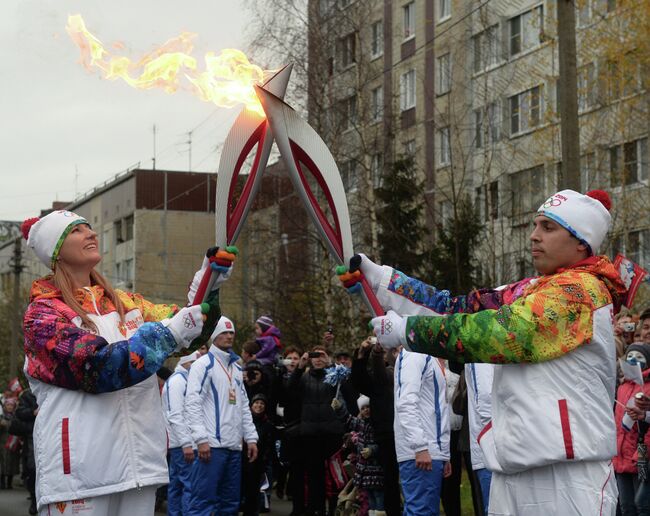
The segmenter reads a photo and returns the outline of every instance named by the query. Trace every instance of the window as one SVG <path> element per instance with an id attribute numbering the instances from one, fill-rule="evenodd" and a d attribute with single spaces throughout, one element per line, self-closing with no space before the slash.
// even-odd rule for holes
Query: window
<path id="1" fill-rule="evenodd" d="M 517 216 L 535 212 L 544 201 L 546 197 L 544 182 L 544 166 L 538 166 L 533 168 L 524 170 L 510 175 L 511 209 L 511 216 Z"/>
<path id="2" fill-rule="evenodd" d="M 403 33 L 404 39 L 409 39 L 415 36 L 415 2 L 411 2 L 403 6 Z"/>
<path id="3" fill-rule="evenodd" d="M 476 188 L 476 205 L 481 220 L 494 220 L 498 218 L 499 212 L 498 208 L 499 202 L 498 181 L 494 181 Z"/>
<path id="4" fill-rule="evenodd" d="M 438 21 L 440 21 L 450 17 L 451 15 L 451 0 L 438 0 L 438 8 L 439 6 L 438 15 Z"/>
<path id="5" fill-rule="evenodd" d="M 543 32 L 543 7 L 539 6 L 509 20 L 510 46 L 510 56 L 514 56 L 528 49 L 538 45 L 541 41 L 541 36 Z"/>
<path id="6" fill-rule="evenodd" d="M 440 225 L 444 229 L 446 229 L 452 219 L 452 205 L 450 201 L 443 201 L 439 203 Z"/>
<path id="7" fill-rule="evenodd" d="M 498 25 L 494 25 L 473 37 L 474 59 L 474 72 L 479 72 L 498 63 L 499 57 Z"/>
<path id="8" fill-rule="evenodd" d="M 585 111 L 592 107 L 596 104 L 595 93 L 595 67 L 594 63 L 590 63 L 578 69 L 577 78 L 578 100 L 578 107 L 579 111 Z"/>
<path id="9" fill-rule="evenodd" d="M 350 66 L 356 62 L 356 33 L 352 32 L 339 40 L 339 60 L 342 70 Z"/>
<path id="10" fill-rule="evenodd" d="M 108 252 L 110 248 L 110 243 L 109 239 L 110 231 L 107 229 L 103 231 L 102 236 L 102 251 L 104 254 L 108 253 Z"/>
<path id="11" fill-rule="evenodd" d="M 437 65 L 436 76 L 436 93 L 439 95 L 447 93 L 450 91 L 451 83 L 450 58 L 450 54 L 447 53 L 437 58 L 436 65 Z"/>
<path id="12" fill-rule="evenodd" d="M 122 230 L 122 221 L 121 219 L 114 221 L 114 229 L 115 241 L 116 245 L 124 242 Z"/>
<path id="13" fill-rule="evenodd" d="M 581 183 L 582 191 L 586 191 L 604 186 L 605 185 L 600 185 L 600 180 L 594 152 L 590 152 L 581 156 L 580 163 Z"/>
<path id="14" fill-rule="evenodd" d="M 610 179 L 612 187 L 632 184 L 648 180 L 648 138 L 639 139 L 609 148 L 610 160 Z"/>
<path id="15" fill-rule="evenodd" d="M 346 192 L 354 191 L 357 190 L 358 184 L 358 180 L 356 168 L 356 160 L 349 160 L 343 164 L 341 171 L 342 180 L 345 187 Z"/>
<path id="16" fill-rule="evenodd" d="M 415 75 L 415 70 L 411 70 L 401 75 L 400 80 L 400 109 L 403 111 L 415 107 L 416 102 Z"/>
<path id="17" fill-rule="evenodd" d="M 450 132 L 450 127 L 446 127 L 438 130 L 438 165 L 443 166 L 449 165 L 451 162 Z"/>
<path id="18" fill-rule="evenodd" d="M 584 27 L 588 25 L 591 17 L 591 9 L 590 0 L 579 0 L 575 3 L 576 7 L 576 19 L 578 27 Z"/>
<path id="19" fill-rule="evenodd" d="M 125 240 L 126 241 L 132 240 L 134 237 L 134 217 L 135 216 L 131 215 L 128 217 L 126 217 L 125 222 L 125 227 L 126 231 Z"/>
<path id="20" fill-rule="evenodd" d="M 486 144 L 491 144 L 497 142 L 500 138 L 500 133 L 501 113 L 499 104 L 496 102 L 491 102 L 484 108 L 474 111 L 475 137 L 474 135 L 476 148 L 481 148 Z"/>
<path id="21" fill-rule="evenodd" d="M 404 151 L 405 157 L 409 158 L 414 159 L 416 154 L 416 141 L 413 139 L 405 142 L 404 147 Z"/>
<path id="22" fill-rule="evenodd" d="M 372 155 L 371 166 L 371 174 L 373 186 L 376 189 L 381 188 L 383 184 L 383 153 L 376 153 Z"/>
<path id="23" fill-rule="evenodd" d="M 509 98 L 510 116 L 510 131 L 512 135 L 519 133 L 538 126 L 541 122 L 541 85 L 516 95 Z"/>
<path id="24" fill-rule="evenodd" d="M 378 122 L 382 120 L 383 116 L 383 86 L 379 86 L 371 90 L 371 118 L 373 122 Z"/>
<path id="25" fill-rule="evenodd" d="M 343 100 L 339 104 L 340 128 L 344 130 L 352 129 L 356 125 L 357 121 L 357 100 L 355 95 Z"/>
<path id="26" fill-rule="evenodd" d="M 374 59 L 381 56 L 383 53 L 383 23 L 381 20 L 372 24 L 371 29 L 371 58 Z"/>
<path id="27" fill-rule="evenodd" d="M 612 239 L 612 256 L 621 253 L 629 259 L 647 269 L 650 261 L 650 230 L 629 231 L 626 235 L 620 234 Z"/>

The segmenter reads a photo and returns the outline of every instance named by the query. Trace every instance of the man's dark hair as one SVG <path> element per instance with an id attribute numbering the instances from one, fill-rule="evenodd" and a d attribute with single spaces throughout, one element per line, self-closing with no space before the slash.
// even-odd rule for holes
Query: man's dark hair
<path id="1" fill-rule="evenodd" d="M 639 318 L 640 321 L 650 318 L 650 308 L 646 308 L 641 314 Z"/>
<path id="2" fill-rule="evenodd" d="M 351 359 L 352 355 L 346 350 L 337 350 L 334 355 L 334 358 L 346 357 L 350 357 Z"/>
<path id="3" fill-rule="evenodd" d="M 286 358 L 289 354 L 294 353 L 298 354 L 300 356 L 302 355 L 302 351 L 296 347 L 294 346 L 288 346 L 284 351 L 282 356 Z"/>
<path id="4" fill-rule="evenodd" d="M 156 374 L 161 380 L 166 381 L 173 373 L 170 369 L 164 366 L 162 367 L 156 371 Z"/>
<path id="5" fill-rule="evenodd" d="M 253 341 L 248 341 L 244 343 L 242 347 L 242 351 L 244 351 L 250 354 L 250 355 L 254 355 L 260 351 L 260 346 L 257 342 Z"/>

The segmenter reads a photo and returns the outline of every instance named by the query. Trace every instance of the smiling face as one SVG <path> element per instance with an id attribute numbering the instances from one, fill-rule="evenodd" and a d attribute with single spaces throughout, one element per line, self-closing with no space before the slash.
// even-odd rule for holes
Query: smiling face
<path id="1" fill-rule="evenodd" d="M 251 410 L 254 414 L 259 415 L 264 413 L 265 409 L 265 402 L 261 400 L 255 400 L 251 406 Z"/>
<path id="2" fill-rule="evenodd" d="M 97 233 L 92 230 L 88 224 L 77 224 L 72 228 L 61 246 L 58 257 L 58 261 L 72 268 L 92 269 L 101 261 L 101 257 L 98 244 Z"/>
<path id="3" fill-rule="evenodd" d="M 568 267 L 588 257 L 589 253 L 587 246 L 581 243 L 562 226 L 545 216 L 541 215 L 535 217 L 533 224 L 534 228 L 530 236 L 532 247 L 532 256 L 535 269 L 541 274 L 545 275 L 554 273 L 560 268 Z"/>

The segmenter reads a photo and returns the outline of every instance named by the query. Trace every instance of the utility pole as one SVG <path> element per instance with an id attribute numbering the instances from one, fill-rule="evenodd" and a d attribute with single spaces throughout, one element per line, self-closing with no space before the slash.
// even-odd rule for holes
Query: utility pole
<path id="1" fill-rule="evenodd" d="M 154 123 L 153 128 L 153 149 L 152 168 L 154 170 L 156 170 L 156 126 Z"/>
<path id="2" fill-rule="evenodd" d="M 16 347 L 19 342 L 19 332 L 21 316 L 20 304 L 20 277 L 23 269 L 22 260 L 22 244 L 21 237 L 16 237 L 14 241 L 13 268 L 14 281 L 13 288 L 13 313 L 11 327 L 11 341 L 9 347 L 9 372 L 11 378 L 16 374 Z"/>
<path id="3" fill-rule="evenodd" d="M 580 136 L 578 114 L 577 76 L 576 28 L 575 9 L 575 2 L 568 0 L 557 0 L 559 72 L 559 105 L 561 132 L 561 158 L 562 156 L 560 187 L 567 188 L 577 191 L 581 191 L 580 170 Z"/>

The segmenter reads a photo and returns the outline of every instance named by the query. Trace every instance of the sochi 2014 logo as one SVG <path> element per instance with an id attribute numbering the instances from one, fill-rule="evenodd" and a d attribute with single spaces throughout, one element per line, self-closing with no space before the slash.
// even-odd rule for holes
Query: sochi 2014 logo
<path id="1" fill-rule="evenodd" d="M 393 326 L 392 321 L 384 319 L 383 321 L 382 319 L 381 331 L 382 335 L 388 335 L 392 332 Z"/>

